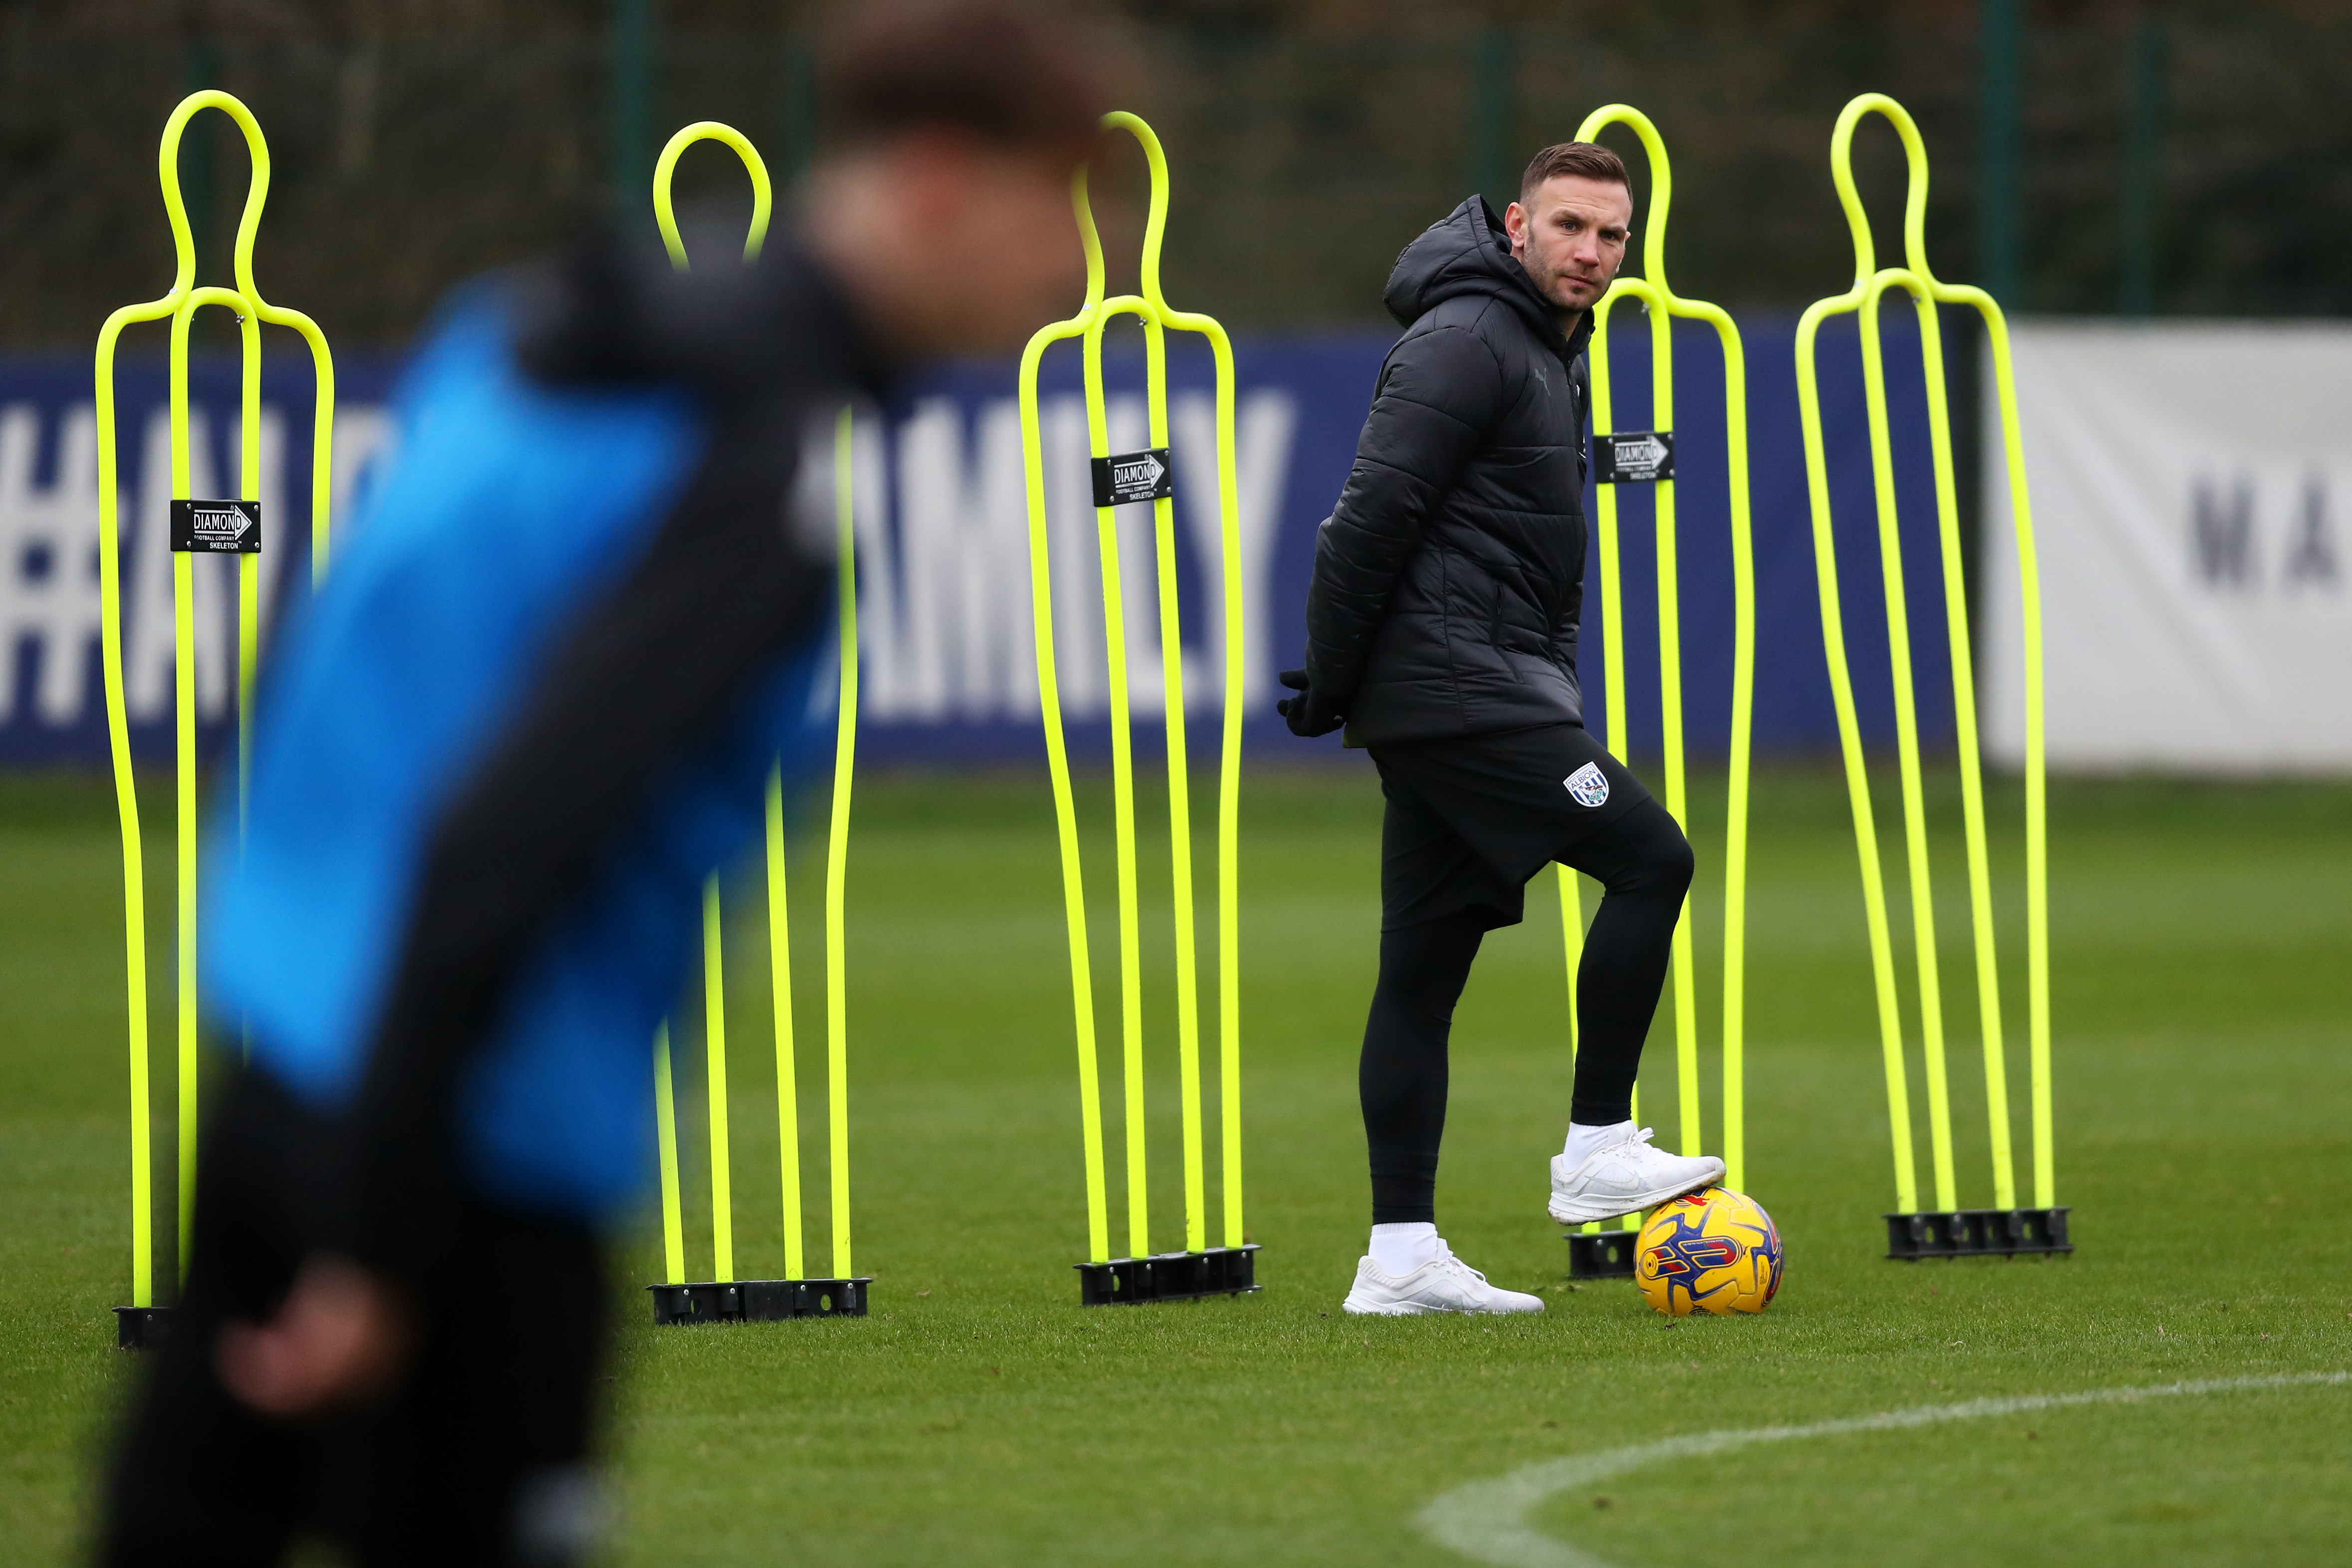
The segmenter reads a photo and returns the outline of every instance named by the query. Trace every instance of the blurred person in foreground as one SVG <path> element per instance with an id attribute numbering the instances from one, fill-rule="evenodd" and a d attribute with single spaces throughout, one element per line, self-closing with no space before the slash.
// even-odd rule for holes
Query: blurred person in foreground
<path id="1" fill-rule="evenodd" d="M 809 717 L 829 655 L 835 576 L 832 528 L 798 525 L 788 505 L 805 426 L 924 356 L 1013 346 L 1082 288 L 1069 183 L 1113 91 L 1098 30 L 1031 0 L 860 0 L 829 37 L 824 87 L 836 138 L 810 177 L 800 223 L 748 268 L 720 262 L 679 276 L 653 247 L 591 247 L 560 267 L 461 292 L 409 376 L 396 461 L 320 595 L 289 624 L 264 687 L 242 846 L 223 833 L 205 964 L 213 1024 L 250 1037 L 250 1058 L 211 1116 L 199 1173 L 192 1258 L 177 1335 L 146 1369 L 113 1457 L 98 1548 L 103 1564 L 274 1564 L 309 1537 L 335 1542 L 358 1564 L 569 1564 L 591 1549 L 601 1508 L 590 1462 L 610 1315 L 602 1237 L 636 1202 L 651 1163 L 651 1038 L 688 964 L 705 877 L 755 837 L 777 757 L 790 778 L 827 749 Z"/>
<path id="2" fill-rule="evenodd" d="M 1435 1226 L 1434 1187 L 1446 1107 L 1451 1017 L 1486 931 L 1521 921 L 1526 881 L 1554 860 L 1594 877 L 1606 890 L 1584 943 L 1575 997 L 1580 1035 L 1564 1150 L 1550 1161 L 1549 1216 L 1564 1224 L 1614 1218 L 1722 1178 L 1721 1160 L 1669 1155 L 1632 1121 L 1631 1094 L 1693 868 L 1691 849 L 1675 820 L 1584 727 L 1576 661 L 1588 536 L 1582 505 L 1591 310 L 1622 266 L 1633 210 L 1625 167 L 1606 147 L 1570 142 L 1538 153 L 1502 219 L 1476 195 L 1404 248 L 1388 283 L 1384 303 L 1406 331 L 1385 361 L 1350 474 L 1317 541 L 1304 669 L 1286 672 L 1281 710 L 1297 734 L 1317 737 L 1346 726 L 1345 745 L 1369 748 L 1385 794 L 1380 965 L 1359 1068 L 1372 1189 L 1371 1237 L 1343 1308 L 1356 1315 L 1542 1311 L 1539 1297 L 1499 1289 L 1453 1254 Z"/>

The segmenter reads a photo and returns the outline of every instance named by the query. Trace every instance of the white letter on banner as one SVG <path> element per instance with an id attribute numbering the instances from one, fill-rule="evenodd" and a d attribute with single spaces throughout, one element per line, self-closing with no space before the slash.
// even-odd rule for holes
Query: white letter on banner
<path id="1" fill-rule="evenodd" d="M 1239 397 L 1236 412 L 1236 479 L 1243 628 L 1248 658 L 1244 677 L 1244 699 L 1253 706 L 1273 690 L 1268 634 L 1272 559 L 1297 424 L 1297 403 L 1287 391 L 1269 386 Z M 1180 490 L 1206 586 L 1206 614 L 1200 623 L 1211 630 L 1202 663 L 1214 674 L 1198 688 L 1187 687 L 1192 706 L 1221 707 L 1223 688 L 1223 577 L 1217 566 L 1222 552 L 1213 400 L 1208 393 L 1188 392 L 1176 398 L 1171 416 L 1177 440 Z"/>
<path id="2" fill-rule="evenodd" d="M 1037 714 L 1038 705 L 1026 510 L 1025 478 L 1017 400 L 1005 398 L 984 405 L 979 416 L 980 484 L 983 541 L 968 601 L 987 629 L 985 674 L 971 687 L 979 695 L 972 716 L 1022 721 Z"/>
<path id="3" fill-rule="evenodd" d="M 971 721 L 1017 714 L 1034 707 L 1034 644 L 1029 616 L 1025 509 L 1017 405 L 1007 399 L 988 403 L 976 410 L 977 463 L 969 459 L 962 404 L 943 398 L 925 401 L 898 430 L 901 573 L 905 582 L 908 685 L 899 716 L 935 722 L 950 715 Z"/>
<path id="4" fill-rule="evenodd" d="M 854 422 L 851 445 L 852 521 L 858 595 L 857 614 L 860 647 L 859 701 L 861 712 L 887 720 L 895 712 L 902 683 L 903 653 L 896 559 L 888 535 L 887 468 L 883 432 L 876 419 L 860 415 Z M 787 500 L 788 527 L 830 552 L 838 526 L 835 451 L 838 411 L 814 416 L 807 425 L 794 494 Z M 812 690 L 811 715 L 832 711 L 838 700 L 837 641 L 830 646 L 824 669 Z"/>
<path id="5" fill-rule="evenodd" d="M 860 417 L 854 421 L 851 445 L 852 523 L 857 580 L 860 650 L 859 699 L 862 712 L 889 714 L 899 682 L 898 596 L 895 558 L 887 534 L 879 436 L 871 418 Z M 831 548 L 838 529 L 836 442 L 838 412 L 811 417 L 805 432 L 791 522 L 800 538 Z M 835 668 L 813 694 L 813 712 L 835 703 L 838 672 Z"/>
<path id="6" fill-rule="evenodd" d="M 168 506 L 171 489 L 170 429 L 167 411 L 158 408 L 151 414 L 145 428 L 136 508 L 124 508 L 123 515 L 131 523 L 131 559 L 123 574 L 126 705 L 134 722 L 164 718 L 171 703 L 173 655 L 173 601 L 172 559 L 168 545 Z M 192 473 L 198 492 L 209 489 L 208 421 L 201 409 L 191 409 Z"/>
<path id="7" fill-rule="evenodd" d="M 1057 683 L 1066 715 L 1073 720 L 1094 719 L 1108 711 L 1108 684 L 1102 632 L 1099 562 L 1088 468 L 1089 447 L 1084 403 L 1077 395 L 1063 395 L 1044 400 L 1040 414 L 1047 530 L 1052 563 L 1053 622 Z"/>
<path id="8" fill-rule="evenodd" d="M 897 471 L 899 498 L 900 575 L 904 585 L 906 676 L 894 713 L 924 723 L 946 718 L 948 689 L 947 656 L 962 608 L 958 589 L 964 574 L 962 515 L 967 511 L 961 405 L 948 399 L 929 399 L 919 405 L 897 432 Z"/>
<path id="9" fill-rule="evenodd" d="M 37 407 L 19 404 L 0 414 L 0 722 L 13 716 L 18 673 L 15 651 L 28 640 L 39 648 L 40 673 L 36 709 L 44 723 L 62 726 L 73 722 L 88 699 L 89 652 L 101 624 L 97 552 L 95 414 L 89 405 L 73 409 L 64 416 L 51 485 L 36 489 L 33 479 L 40 422 Z"/>

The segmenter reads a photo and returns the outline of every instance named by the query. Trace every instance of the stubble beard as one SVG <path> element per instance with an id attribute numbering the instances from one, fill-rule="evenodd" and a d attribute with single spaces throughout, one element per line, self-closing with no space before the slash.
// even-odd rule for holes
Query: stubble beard
<path id="1" fill-rule="evenodd" d="M 1589 310 L 1607 290 L 1607 280 L 1572 279 L 1563 275 L 1555 275 L 1553 288 L 1549 291 L 1551 302 L 1557 310 L 1572 314 Z M 1580 295 L 1588 289 L 1590 293 L 1580 298 L 1569 298 L 1571 289 Z"/>

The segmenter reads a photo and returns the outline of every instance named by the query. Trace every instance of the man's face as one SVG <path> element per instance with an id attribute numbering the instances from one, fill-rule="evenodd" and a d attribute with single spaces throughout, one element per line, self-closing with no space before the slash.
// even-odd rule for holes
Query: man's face
<path id="1" fill-rule="evenodd" d="M 1604 293 L 1624 262 L 1632 215 L 1631 193 L 1622 184 L 1570 175 L 1551 178 L 1507 208 L 1505 224 L 1514 256 L 1520 260 L 1540 293 L 1559 311 L 1570 315 L 1587 310 Z"/>

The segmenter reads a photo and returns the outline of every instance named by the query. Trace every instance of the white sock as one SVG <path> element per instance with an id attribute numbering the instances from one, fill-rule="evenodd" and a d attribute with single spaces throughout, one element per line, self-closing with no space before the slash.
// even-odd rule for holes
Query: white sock
<path id="1" fill-rule="evenodd" d="M 1622 1140 L 1634 1132 L 1634 1122 L 1629 1121 L 1603 1126 L 1592 1126 L 1572 1122 L 1563 1146 L 1563 1156 L 1571 1171 L 1600 1150 Z"/>
<path id="2" fill-rule="evenodd" d="M 1394 1279 L 1409 1275 L 1436 1257 L 1441 1242 L 1433 1222 L 1377 1224 L 1371 1226 L 1369 1251 L 1379 1268 Z"/>

